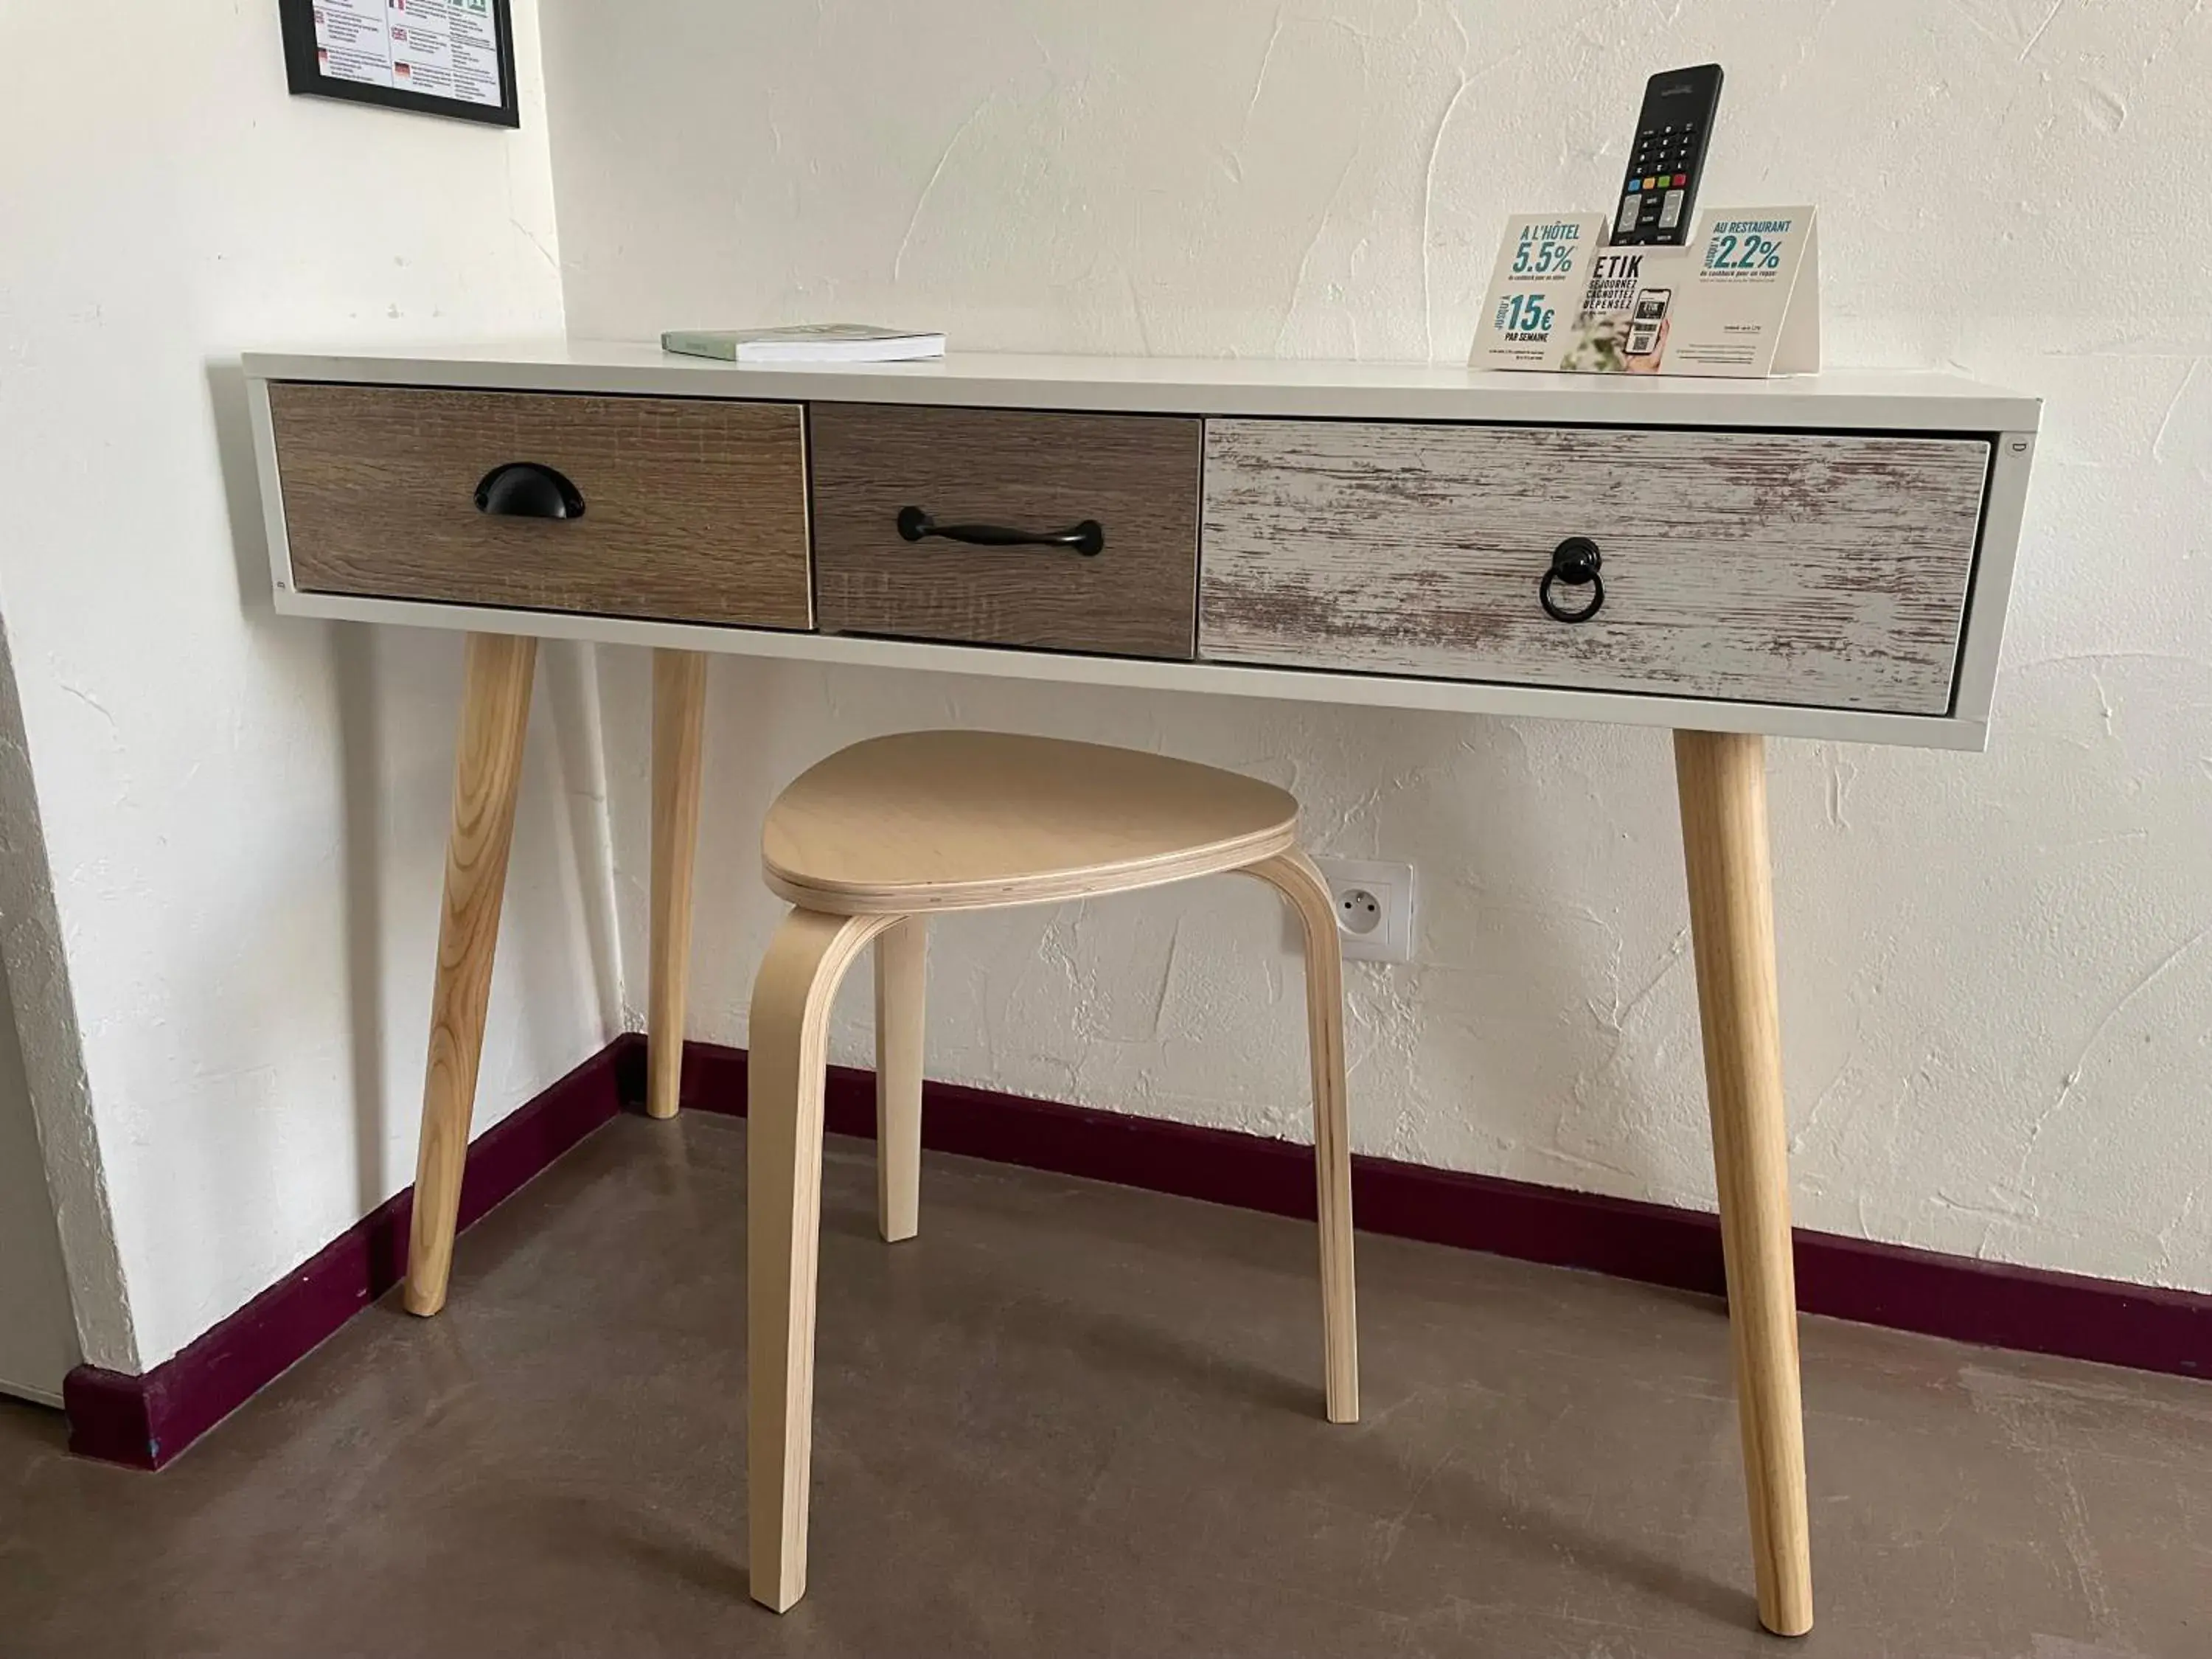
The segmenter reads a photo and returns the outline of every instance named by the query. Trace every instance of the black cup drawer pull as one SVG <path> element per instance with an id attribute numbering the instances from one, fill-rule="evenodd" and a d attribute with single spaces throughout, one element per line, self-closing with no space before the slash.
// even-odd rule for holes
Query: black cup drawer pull
<path id="1" fill-rule="evenodd" d="M 486 473 L 476 489 L 474 498 L 477 509 L 486 515 L 554 520 L 577 519 L 583 515 L 586 507 L 582 495 L 566 476 L 551 467 L 535 462 L 522 461 L 502 464 Z"/>
<path id="2" fill-rule="evenodd" d="M 1540 582 L 1539 597 L 1544 611 L 1554 619 L 1566 623 L 1579 623 L 1595 617 L 1605 602 L 1605 589 L 1599 574 L 1602 561 L 1599 547 L 1588 538 L 1576 536 L 1562 541 L 1553 552 L 1551 567 Z M 1555 585 L 1590 587 L 1592 592 L 1586 605 L 1574 611 L 1563 608 L 1554 598 Z"/>
<path id="3" fill-rule="evenodd" d="M 895 520 L 899 536 L 911 544 L 933 537 L 966 544 L 988 546 L 1033 546 L 1069 550 L 1086 557 L 1099 555 L 1104 547 L 1103 526 L 1096 520 L 1085 520 L 1064 531 L 1037 532 L 986 524 L 939 525 L 927 512 L 916 505 L 902 507 Z"/>

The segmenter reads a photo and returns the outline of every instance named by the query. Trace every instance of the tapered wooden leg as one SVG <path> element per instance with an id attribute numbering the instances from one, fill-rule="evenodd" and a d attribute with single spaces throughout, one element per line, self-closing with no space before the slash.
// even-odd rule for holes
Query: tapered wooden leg
<path id="1" fill-rule="evenodd" d="M 653 654 L 653 747 L 647 1114 L 653 1118 L 673 1118 L 678 1109 L 692 923 L 692 891 L 701 795 L 707 656 L 701 653 L 657 647 Z"/>
<path id="2" fill-rule="evenodd" d="M 748 1459 L 750 1593 L 754 1600 L 781 1613 L 805 1594 L 827 1018 L 836 988 L 856 955 L 896 917 L 831 917 L 796 909 L 781 924 L 755 981 L 748 1042 Z"/>
<path id="3" fill-rule="evenodd" d="M 535 638 L 471 634 L 466 640 L 464 696 L 455 769 L 404 1301 L 410 1313 L 436 1314 L 446 1297 L 527 725 L 536 651 Z"/>
<path id="4" fill-rule="evenodd" d="M 919 1191 L 926 989 L 926 922 L 919 916 L 906 919 L 878 936 L 874 942 L 877 1085 L 878 1224 L 882 1239 L 890 1243 L 913 1238 L 918 1231 Z"/>
<path id="5" fill-rule="evenodd" d="M 1683 731 L 1675 734 L 1677 772 L 1759 1616 L 1766 1629 L 1786 1637 L 1806 1634 L 1813 1625 L 1808 1511 L 1772 912 L 1763 741 L 1759 737 Z"/>
<path id="6" fill-rule="evenodd" d="M 1313 1102 L 1328 1419 L 1351 1424 L 1359 1418 L 1351 1176 L 1342 1012 L 1341 955 L 1333 899 L 1325 879 L 1304 852 L 1293 849 L 1249 867 L 1249 872 L 1273 884 L 1297 912 L 1303 927 Z"/>

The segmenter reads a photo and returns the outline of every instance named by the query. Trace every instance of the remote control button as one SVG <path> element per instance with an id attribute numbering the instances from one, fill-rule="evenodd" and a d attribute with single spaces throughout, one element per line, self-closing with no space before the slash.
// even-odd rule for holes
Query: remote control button
<path id="1" fill-rule="evenodd" d="M 1620 210 L 1616 222 L 1616 234 L 1625 233 L 1633 228 L 1637 221 L 1638 210 L 1642 198 L 1632 191 L 1624 197 Z"/>
<path id="2" fill-rule="evenodd" d="M 1677 173 L 1673 175 L 1672 181 L 1673 185 L 1678 188 L 1685 186 L 1686 183 L 1686 174 Z"/>
<path id="3" fill-rule="evenodd" d="M 1673 229 L 1680 224 L 1684 192 L 1681 189 L 1670 189 L 1666 191 L 1659 217 L 1660 228 Z"/>

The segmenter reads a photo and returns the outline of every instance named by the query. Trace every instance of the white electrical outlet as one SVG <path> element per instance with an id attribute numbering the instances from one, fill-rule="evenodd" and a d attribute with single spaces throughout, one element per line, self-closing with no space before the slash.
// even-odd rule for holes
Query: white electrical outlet
<path id="1" fill-rule="evenodd" d="M 1345 958 L 1395 963 L 1410 961 L 1415 888 L 1413 867 L 1410 864 L 1319 857 L 1314 860 L 1330 887 L 1337 919 L 1341 951 Z"/>

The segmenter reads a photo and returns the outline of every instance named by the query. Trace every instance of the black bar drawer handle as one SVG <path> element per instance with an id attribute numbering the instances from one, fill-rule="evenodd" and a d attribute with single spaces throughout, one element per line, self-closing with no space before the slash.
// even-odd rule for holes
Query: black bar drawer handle
<path id="1" fill-rule="evenodd" d="M 488 515 L 554 520 L 576 519 L 583 516 L 586 507 L 583 497 L 574 483 L 559 471 L 538 463 L 524 461 L 502 464 L 486 473 L 477 488 L 474 498 L 477 510 Z"/>
<path id="2" fill-rule="evenodd" d="M 1096 520 L 1086 520 L 1064 531 L 1036 532 L 985 524 L 939 525 L 921 507 L 909 506 L 901 508 L 896 521 L 898 535 L 909 543 L 933 537 L 967 544 L 988 546 L 1034 546 L 1069 550 L 1086 557 L 1101 554 L 1104 545 L 1103 526 Z"/>
<path id="3" fill-rule="evenodd" d="M 1579 623 L 1595 617 L 1605 602 L 1605 589 L 1599 572 L 1603 560 L 1597 544 L 1587 538 L 1577 536 L 1563 540 L 1553 551 L 1551 567 L 1540 583 L 1539 599 L 1547 614 L 1562 623 Z M 1571 586 L 1588 586 L 1593 590 L 1587 604 L 1578 610 L 1566 611 L 1554 599 L 1554 586 L 1560 584 Z"/>

